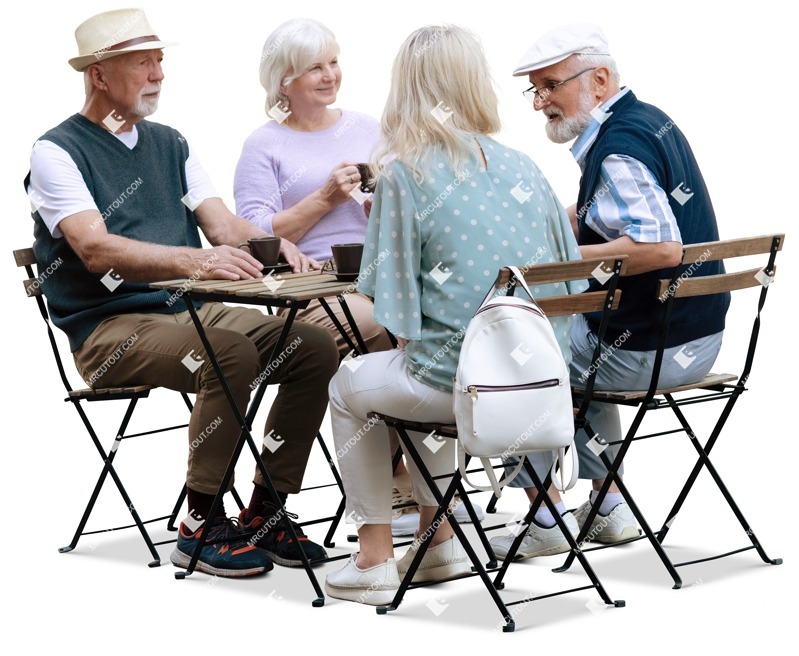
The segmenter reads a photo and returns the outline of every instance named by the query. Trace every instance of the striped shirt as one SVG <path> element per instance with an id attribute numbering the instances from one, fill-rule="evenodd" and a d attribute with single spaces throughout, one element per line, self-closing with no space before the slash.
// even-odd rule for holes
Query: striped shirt
<path id="1" fill-rule="evenodd" d="M 577 220 L 585 219 L 586 225 L 610 242 L 626 235 L 635 242 L 652 243 L 671 241 L 682 243 L 680 232 L 665 191 L 660 187 L 649 169 L 636 159 L 625 155 L 615 154 L 605 158 L 601 166 L 600 181 L 591 198 L 581 207 L 577 209 Z M 571 147 L 571 151 L 580 168 L 584 171 L 585 159 L 589 150 L 596 140 L 600 127 L 610 114 L 612 105 L 628 92 L 629 88 L 624 88 L 605 103 L 591 112 L 593 119 Z"/>

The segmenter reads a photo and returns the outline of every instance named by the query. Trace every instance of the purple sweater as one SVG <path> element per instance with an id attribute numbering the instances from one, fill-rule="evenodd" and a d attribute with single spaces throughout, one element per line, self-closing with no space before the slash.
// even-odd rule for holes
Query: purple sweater
<path id="1" fill-rule="evenodd" d="M 268 122 L 253 132 L 245 141 L 235 174 L 234 191 L 237 214 L 249 220 L 272 234 L 272 218 L 276 212 L 289 208 L 323 186 L 333 168 L 345 160 L 353 162 L 367 162 L 379 136 L 379 126 L 376 120 L 364 114 L 342 110 L 342 116 L 336 124 L 325 130 L 313 132 L 299 132 L 273 121 Z M 339 243 L 363 243 L 367 220 L 362 206 L 352 198 L 325 215 L 303 235 L 296 245 L 307 255 L 321 261 L 331 257 L 331 245 Z"/>

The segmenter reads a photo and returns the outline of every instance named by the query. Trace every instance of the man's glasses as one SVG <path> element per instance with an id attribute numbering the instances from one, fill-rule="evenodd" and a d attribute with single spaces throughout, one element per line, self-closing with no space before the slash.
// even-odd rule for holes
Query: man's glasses
<path id="1" fill-rule="evenodd" d="M 551 93 L 558 88 L 572 80 L 587 72 L 595 70 L 596 67 L 592 67 L 583 70 L 565 79 L 560 82 L 547 85 L 537 89 L 534 85 L 523 92 L 523 95 L 533 104 L 545 102 Z"/>

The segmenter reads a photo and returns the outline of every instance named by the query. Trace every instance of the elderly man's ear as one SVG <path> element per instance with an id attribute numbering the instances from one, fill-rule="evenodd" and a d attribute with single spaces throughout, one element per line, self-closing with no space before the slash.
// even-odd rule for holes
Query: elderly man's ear
<path id="1" fill-rule="evenodd" d="M 612 84 L 611 80 L 612 80 L 609 69 L 604 66 L 599 66 L 592 72 L 591 81 L 593 91 L 598 101 L 601 100 L 607 100 L 607 96 Z"/>
<path id="2" fill-rule="evenodd" d="M 106 76 L 107 72 L 101 64 L 97 63 L 89 66 L 86 70 L 86 72 L 93 87 L 103 90 L 107 90 Z"/>

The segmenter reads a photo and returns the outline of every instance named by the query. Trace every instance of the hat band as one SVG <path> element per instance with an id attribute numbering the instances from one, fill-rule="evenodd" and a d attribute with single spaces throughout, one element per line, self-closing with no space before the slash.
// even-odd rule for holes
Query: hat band
<path id="1" fill-rule="evenodd" d="M 119 50 L 142 43 L 155 41 L 159 41 L 159 38 L 155 35 L 147 35 L 149 36 L 138 37 L 121 42 L 103 49 L 105 51 L 112 51 Z"/>

